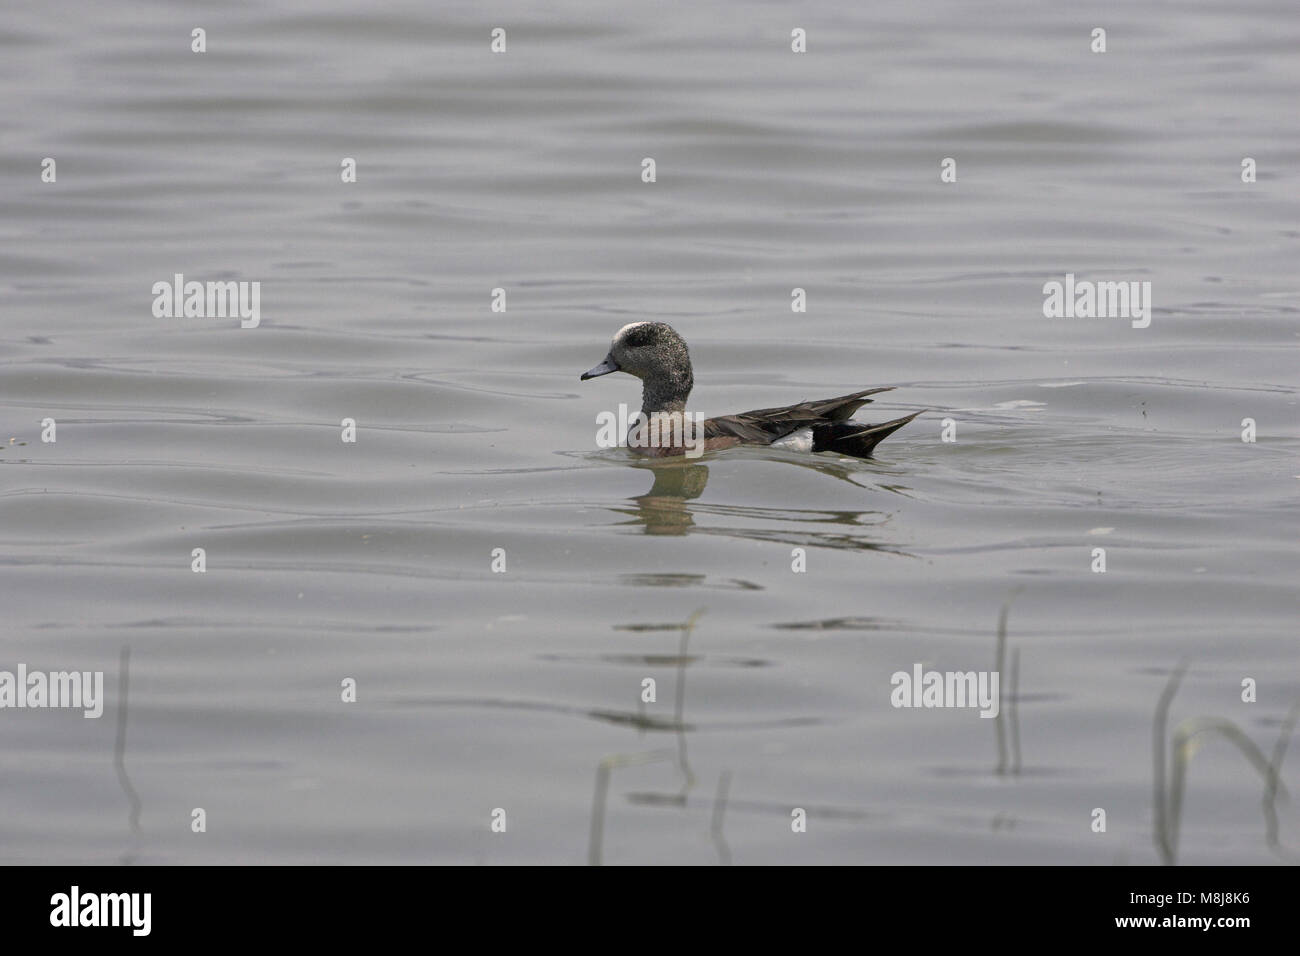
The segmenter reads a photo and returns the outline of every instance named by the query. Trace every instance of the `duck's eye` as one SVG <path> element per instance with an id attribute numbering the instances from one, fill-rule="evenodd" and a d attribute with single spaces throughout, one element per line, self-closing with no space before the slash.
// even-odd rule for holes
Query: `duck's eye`
<path id="1" fill-rule="evenodd" d="M 625 345 L 632 348 L 637 348 L 647 346 L 652 343 L 654 335 L 653 330 L 649 327 L 639 327 L 629 330 L 624 340 Z"/>

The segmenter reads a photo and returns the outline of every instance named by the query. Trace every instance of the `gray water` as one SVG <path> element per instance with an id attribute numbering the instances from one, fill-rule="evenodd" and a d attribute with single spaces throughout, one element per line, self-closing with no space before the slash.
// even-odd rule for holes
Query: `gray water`
<path id="1" fill-rule="evenodd" d="M 107 703 L 97 721 L 68 710 L 0 710 L 0 859 L 12 863 L 1086 863 L 1277 863 L 1300 851 L 1298 804 L 1266 799 L 1270 760 L 1289 791 L 1300 791 L 1300 758 L 1273 759 L 1300 691 L 1296 636 L 1297 308 L 1300 17 L 1293 2 L 764 4 L 193 3 L 9 3 L 0 22 L 0 601 L 0 669 L 104 671 Z M 656 468 L 596 444 L 595 415 L 640 398 L 627 375 L 579 383 L 623 323 L 669 321 L 692 345 L 696 410 L 716 415 L 893 384 L 861 417 L 878 421 L 929 408 L 869 462 L 749 448 Z M 1001 670 L 1001 714 L 891 707 L 891 675 L 917 664 L 942 671 Z M 154 317 L 151 287 L 174 276 L 261 282 L 261 320 Z M 1153 319 L 1043 317 L 1043 285 L 1065 277 L 1152 283 Z M 1155 746 L 1198 717 L 1230 721 L 1242 738 L 1206 733 L 1173 750 L 1158 801 Z M 1185 772 L 1176 829 L 1165 819 L 1179 759 Z M 1156 702 L 1187 665 L 1158 735 Z M 192 28 L 207 30 L 207 53 L 190 52 Z M 808 312 L 791 312 L 791 289 L 806 289 Z M 793 28 L 807 30 L 807 53 L 791 52 Z"/>

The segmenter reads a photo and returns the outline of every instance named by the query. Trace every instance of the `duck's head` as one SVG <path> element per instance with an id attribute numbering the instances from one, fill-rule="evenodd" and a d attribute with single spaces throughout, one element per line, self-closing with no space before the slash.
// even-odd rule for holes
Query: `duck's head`
<path id="1" fill-rule="evenodd" d="M 667 408 L 669 404 L 684 403 L 693 386 L 693 373 L 686 343 L 671 326 L 660 322 L 637 322 L 625 326 L 614 336 L 606 359 L 580 376 L 583 381 L 620 370 L 642 379 L 647 404 L 655 408 Z"/>

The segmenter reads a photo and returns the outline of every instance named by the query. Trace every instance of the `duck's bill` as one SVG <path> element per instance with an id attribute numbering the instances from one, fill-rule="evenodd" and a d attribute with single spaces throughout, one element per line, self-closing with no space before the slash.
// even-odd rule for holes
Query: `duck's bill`
<path id="1" fill-rule="evenodd" d="M 606 357 L 602 362 L 581 375 L 580 380 L 584 381 L 593 378 L 621 370 L 611 355 Z"/>

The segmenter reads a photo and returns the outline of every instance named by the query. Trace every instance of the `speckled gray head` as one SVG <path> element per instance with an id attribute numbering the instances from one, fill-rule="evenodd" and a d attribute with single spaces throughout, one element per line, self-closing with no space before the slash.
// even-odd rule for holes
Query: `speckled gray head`
<path id="1" fill-rule="evenodd" d="M 608 355 L 601 363 L 581 375 L 581 381 L 619 371 L 639 377 L 643 383 L 643 411 L 682 411 L 693 385 L 693 373 L 686 343 L 672 327 L 662 322 L 638 322 L 624 326 L 614 337 Z"/>

